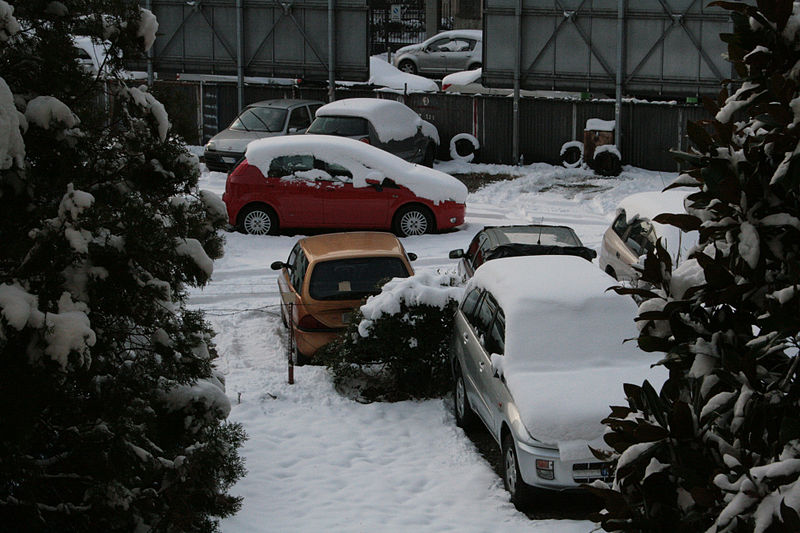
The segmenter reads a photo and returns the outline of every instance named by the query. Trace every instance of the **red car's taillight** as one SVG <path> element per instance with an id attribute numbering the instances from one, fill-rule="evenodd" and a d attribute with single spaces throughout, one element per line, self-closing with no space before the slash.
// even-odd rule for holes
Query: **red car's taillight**
<path id="1" fill-rule="evenodd" d="M 298 323 L 298 328 L 305 330 L 324 329 L 331 329 L 311 315 L 304 315 Z"/>
<path id="2" fill-rule="evenodd" d="M 441 89 L 442 91 L 446 91 L 452 84 L 443 84 Z"/>
<path id="3" fill-rule="evenodd" d="M 370 137 L 364 137 L 358 140 L 367 144 L 371 144 L 369 138 Z"/>

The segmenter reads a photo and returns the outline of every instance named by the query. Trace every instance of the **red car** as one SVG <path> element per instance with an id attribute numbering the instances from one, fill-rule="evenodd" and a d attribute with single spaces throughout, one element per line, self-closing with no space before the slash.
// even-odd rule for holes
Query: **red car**
<path id="1" fill-rule="evenodd" d="M 228 177 L 224 197 L 230 223 L 245 233 L 264 235 L 278 233 L 280 228 L 334 228 L 391 230 L 401 236 L 417 235 L 451 229 L 464 223 L 467 187 L 451 175 L 419 165 L 409 163 L 376 147 L 348 138 L 323 135 L 304 135 L 262 139 L 249 143 L 244 159 Z"/>

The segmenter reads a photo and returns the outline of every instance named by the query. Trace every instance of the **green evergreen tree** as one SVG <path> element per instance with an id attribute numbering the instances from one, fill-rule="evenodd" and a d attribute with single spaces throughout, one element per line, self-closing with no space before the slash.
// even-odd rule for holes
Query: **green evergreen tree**
<path id="1" fill-rule="evenodd" d="M 646 257 L 642 274 L 653 290 L 617 290 L 641 297 L 639 346 L 649 352 L 661 352 L 670 377 L 658 393 L 649 383 L 625 386 L 630 406 L 612 408 L 606 441 L 620 453 L 614 485 L 606 490 L 595 484 L 596 492 L 606 498 L 607 513 L 598 517 L 605 530 L 744 532 L 800 532 L 800 392 L 798 346 L 800 339 L 800 68 L 800 4 L 788 0 L 758 1 L 756 7 L 740 2 L 712 2 L 731 12 L 734 32 L 723 36 L 742 85 L 731 97 L 723 91 L 718 102 L 705 101 L 713 118 L 688 125 L 693 150 L 676 154 L 690 168 L 673 184 L 697 188 L 685 201 L 687 214 L 662 214 L 655 220 L 687 230 L 699 230 L 699 244 L 687 261 L 675 267 L 661 245 Z"/>
<path id="2" fill-rule="evenodd" d="M 186 309 L 186 287 L 206 284 L 223 243 L 217 231 L 226 221 L 224 206 L 216 196 L 197 190 L 198 166 L 181 141 L 171 134 L 165 108 L 143 87 L 127 86 L 121 73 L 125 58 L 141 57 L 155 37 L 156 21 L 152 13 L 127 0 L 0 0 L 0 531 L 214 531 L 217 519 L 238 511 L 241 502 L 226 491 L 245 472 L 238 450 L 245 437 L 241 426 L 225 421 L 230 408 L 221 377 L 214 369 L 213 333 L 200 313 Z M 99 70 L 79 63 L 73 37 L 89 36 L 107 54 Z"/>

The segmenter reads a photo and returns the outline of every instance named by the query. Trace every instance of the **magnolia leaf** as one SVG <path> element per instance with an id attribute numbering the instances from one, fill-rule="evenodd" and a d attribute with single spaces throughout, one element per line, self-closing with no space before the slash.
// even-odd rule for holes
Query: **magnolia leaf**
<path id="1" fill-rule="evenodd" d="M 644 398 L 649 408 L 649 412 L 654 416 L 661 427 L 665 429 L 668 425 L 668 422 L 666 414 L 666 408 L 650 382 L 645 380 L 642 387 Z"/>
<path id="2" fill-rule="evenodd" d="M 637 340 L 639 348 L 646 352 L 666 352 L 671 348 L 672 344 L 670 340 L 660 337 L 645 335 L 641 335 Z"/>
<path id="3" fill-rule="evenodd" d="M 656 216 L 653 220 L 658 223 L 670 225 L 679 228 L 684 232 L 688 232 L 700 229 L 701 223 L 700 219 L 692 215 L 686 214 L 676 214 L 664 213 Z"/>
<path id="4" fill-rule="evenodd" d="M 655 442 L 669 437 L 669 431 L 663 427 L 644 422 L 639 424 L 633 434 L 636 439 L 640 442 Z"/>
<path id="5" fill-rule="evenodd" d="M 669 427 L 672 438 L 677 439 L 689 439 L 693 437 L 695 433 L 694 428 L 694 423 L 690 407 L 684 402 L 678 401 L 673 404 L 672 412 L 669 415 Z"/>
<path id="6" fill-rule="evenodd" d="M 658 298 L 659 296 L 655 293 L 649 290 L 640 288 L 631 288 L 620 286 L 615 286 L 610 288 L 606 290 L 611 290 L 620 295 L 628 295 L 639 296 L 645 299 Z"/>

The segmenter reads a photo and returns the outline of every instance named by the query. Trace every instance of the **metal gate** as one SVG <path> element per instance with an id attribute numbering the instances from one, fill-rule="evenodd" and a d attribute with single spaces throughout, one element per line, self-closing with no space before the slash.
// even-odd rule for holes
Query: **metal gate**
<path id="1" fill-rule="evenodd" d="M 371 0 L 369 4 L 369 20 L 370 32 L 369 47 L 371 55 L 394 51 L 403 46 L 420 42 L 426 39 L 426 27 L 425 0 Z"/>

